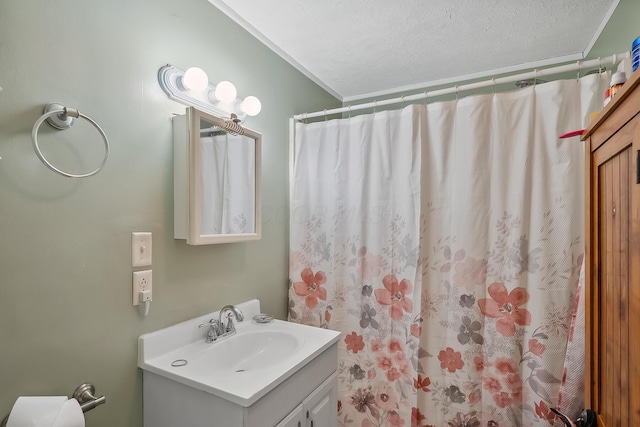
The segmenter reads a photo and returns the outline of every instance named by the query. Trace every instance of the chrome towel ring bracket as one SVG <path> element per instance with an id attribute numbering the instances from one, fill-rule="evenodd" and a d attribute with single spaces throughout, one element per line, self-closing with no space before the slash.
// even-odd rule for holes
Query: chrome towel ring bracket
<path id="1" fill-rule="evenodd" d="M 109 158 L 110 150 L 108 139 L 104 131 L 94 120 L 74 109 L 68 108 L 61 104 L 57 103 L 52 103 L 45 106 L 44 113 L 35 123 L 32 130 L 32 137 L 33 147 L 39 159 L 51 170 L 63 176 L 71 178 L 85 178 L 97 174 L 104 166 Z M 105 150 L 104 158 L 98 167 L 94 170 L 90 172 L 82 174 L 74 174 L 63 171 L 57 168 L 48 161 L 43 154 L 40 149 L 37 138 L 39 129 L 42 123 L 46 120 L 54 129 L 63 130 L 70 128 L 73 124 L 75 118 L 82 118 L 89 122 L 99 133 L 103 139 Z"/>

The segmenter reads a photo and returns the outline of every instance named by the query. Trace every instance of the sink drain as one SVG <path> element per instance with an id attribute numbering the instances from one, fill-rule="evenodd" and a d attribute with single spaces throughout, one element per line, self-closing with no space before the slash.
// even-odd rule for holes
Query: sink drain
<path id="1" fill-rule="evenodd" d="M 184 359 L 178 359 L 174 361 L 171 364 L 172 367 L 179 367 L 186 366 L 188 363 L 188 361 Z"/>

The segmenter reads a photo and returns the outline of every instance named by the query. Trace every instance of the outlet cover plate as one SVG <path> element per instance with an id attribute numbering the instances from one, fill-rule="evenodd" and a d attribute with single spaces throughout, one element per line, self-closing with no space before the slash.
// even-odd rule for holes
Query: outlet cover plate
<path id="1" fill-rule="evenodd" d="M 136 306 L 140 304 L 139 299 L 139 293 L 143 290 L 152 290 L 152 270 L 144 270 L 142 271 L 137 271 L 133 272 L 133 305 Z"/>

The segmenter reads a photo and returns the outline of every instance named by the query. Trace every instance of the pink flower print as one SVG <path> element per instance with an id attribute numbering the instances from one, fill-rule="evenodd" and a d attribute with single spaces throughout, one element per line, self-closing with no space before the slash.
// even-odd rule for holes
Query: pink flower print
<path id="1" fill-rule="evenodd" d="M 412 300 L 406 297 L 412 290 L 412 284 L 407 279 L 403 279 L 399 284 L 397 278 L 393 275 L 388 275 L 383 278 L 383 284 L 386 289 L 376 289 L 374 292 L 377 302 L 383 305 L 389 305 L 390 307 L 389 311 L 391 319 L 398 321 L 402 319 L 403 315 L 403 311 L 411 312 L 413 308 Z"/>
<path id="2" fill-rule="evenodd" d="M 403 427 L 405 424 L 404 420 L 403 420 L 397 412 L 393 411 L 389 413 L 387 420 L 389 426 L 392 427 Z"/>
<path id="3" fill-rule="evenodd" d="M 406 359 L 406 356 L 404 352 L 396 352 L 391 356 L 394 363 L 394 367 L 396 367 L 400 374 L 405 377 L 409 377 L 411 374 L 409 364 Z"/>
<path id="4" fill-rule="evenodd" d="M 351 351 L 355 354 L 364 349 L 364 345 L 363 336 L 359 335 L 355 332 L 353 332 L 350 334 L 345 336 L 345 342 L 347 347 L 347 351 Z"/>
<path id="5" fill-rule="evenodd" d="M 403 376 L 407 378 L 411 376 L 411 369 L 409 364 L 406 360 L 402 360 L 404 361 L 398 365 L 399 367 L 400 372 Z"/>
<path id="6" fill-rule="evenodd" d="M 304 268 L 301 273 L 302 282 L 295 282 L 293 285 L 294 290 L 297 295 L 306 297 L 305 302 L 308 308 L 315 308 L 318 303 L 318 299 L 326 300 L 327 296 L 327 290 L 321 287 L 326 281 L 326 277 L 323 272 L 319 271 L 314 275 L 313 271 L 309 268 Z"/>
<path id="7" fill-rule="evenodd" d="M 410 327 L 410 334 L 417 338 L 420 338 L 422 331 L 422 329 L 420 325 L 416 323 L 413 323 Z"/>
<path id="8" fill-rule="evenodd" d="M 376 373 L 375 369 L 371 369 L 367 371 L 367 378 L 370 380 L 375 378 L 376 377 Z"/>
<path id="9" fill-rule="evenodd" d="M 496 358 L 495 365 L 496 371 L 503 375 L 511 373 L 516 373 L 516 367 L 514 363 L 511 359 L 505 358 Z"/>
<path id="10" fill-rule="evenodd" d="M 485 356 L 476 356 L 473 360 L 475 367 L 476 372 L 481 372 L 487 367 L 493 366 L 492 365 Z"/>
<path id="11" fill-rule="evenodd" d="M 442 369 L 448 369 L 450 373 L 455 373 L 456 369 L 460 369 L 465 365 L 461 357 L 461 353 L 455 351 L 450 347 L 445 348 L 447 349 L 439 351 L 438 359 L 440 360 Z"/>
<path id="12" fill-rule="evenodd" d="M 358 272 L 360 276 L 363 281 L 367 281 L 377 278 L 381 273 L 381 256 L 367 253 L 359 259 L 359 268 Z"/>
<path id="13" fill-rule="evenodd" d="M 522 404 L 522 403 L 524 399 L 524 394 L 523 392 L 524 388 L 520 387 L 520 389 L 516 391 L 512 392 L 511 396 L 515 405 L 516 403 L 517 405 Z"/>
<path id="14" fill-rule="evenodd" d="M 373 388 L 373 391 L 375 395 L 376 399 L 376 405 L 384 411 L 390 411 L 395 410 L 398 403 L 398 398 L 395 392 L 388 384 L 384 384 Z"/>
<path id="15" fill-rule="evenodd" d="M 508 393 L 504 392 L 499 392 L 501 393 L 495 393 L 493 396 L 494 401 L 499 408 L 504 408 L 511 405 L 513 402 L 512 398 L 510 397 Z"/>
<path id="16" fill-rule="evenodd" d="M 471 392 L 468 396 L 469 403 L 474 404 L 480 402 L 481 398 L 481 396 L 479 393 Z"/>
<path id="17" fill-rule="evenodd" d="M 383 345 L 381 339 L 377 338 L 375 338 L 370 341 L 371 349 L 373 352 L 377 352 L 382 349 Z"/>
<path id="18" fill-rule="evenodd" d="M 545 345 L 541 343 L 536 339 L 530 339 L 528 343 L 529 347 L 529 350 L 534 354 L 538 356 L 541 356 L 545 350 Z"/>
<path id="19" fill-rule="evenodd" d="M 389 350 L 391 353 L 395 352 L 399 352 L 403 351 L 403 347 L 401 341 L 395 338 L 390 338 L 388 346 L 389 346 Z"/>
<path id="20" fill-rule="evenodd" d="M 399 364 L 403 364 L 406 363 L 406 357 L 405 353 L 401 350 L 394 352 L 391 356 L 392 360 Z"/>
<path id="21" fill-rule="evenodd" d="M 496 377 L 489 375 L 483 378 L 483 388 L 493 393 L 498 392 L 502 390 L 502 387 L 500 382 Z"/>
<path id="22" fill-rule="evenodd" d="M 401 376 L 401 372 L 399 371 L 394 367 L 390 368 L 392 369 L 387 370 L 386 375 L 387 379 L 392 382 L 398 380 Z"/>
<path id="23" fill-rule="evenodd" d="M 378 367 L 379 367 L 384 370 L 388 370 L 392 368 L 393 364 L 392 365 L 392 360 L 387 356 L 380 355 L 382 356 L 378 356 L 377 361 Z"/>
<path id="24" fill-rule="evenodd" d="M 519 287 L 514 289 L 509 293 L 503 282 L 494 282 L 489 286 L 488 292 L 492 299 L 484 298 L 479 300 L 478 303 L 480 309 L 483 314 L 491 318 L 499 319 L 496 324 L 496 330 L 504 336 L 510 337 L 514 335 L 516 330 L 515 324 L 522 326 L 528 326 L 531 322 L 531 314 L 527 309 L 519 308 L 529 300 L 529 295 L 526 289 Z"/>
<path id="25" fill-rule="evenodd" d="M 477 260 L 469 256 L 464 262 L 457 263 L 455 267 L 455 272 L 453 276 L 453 281 L 456 286 L 463 287 L 470 291 L 473 291 L 474 286 L 483 284 L 485 283 L 487 268 L 487 261 L 483 260 Z"/>
<path id="26" fill-rule="evenodd" d="M 520 392 L 523 386 L 523 382 L 519 374 L 517 373 L 510 373 L 505 376 L 505 382 L 507 386 L 511 392 Z"/>

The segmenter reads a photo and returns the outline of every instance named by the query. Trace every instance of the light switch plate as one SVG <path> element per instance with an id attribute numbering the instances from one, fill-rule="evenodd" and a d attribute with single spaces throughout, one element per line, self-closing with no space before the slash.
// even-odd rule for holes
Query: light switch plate
<path id="1" fill-rule="evenodd" d="M 152 265 L 152 233 L 148 232 L 132 232 L 132 267 L 140 267 Z"/>

